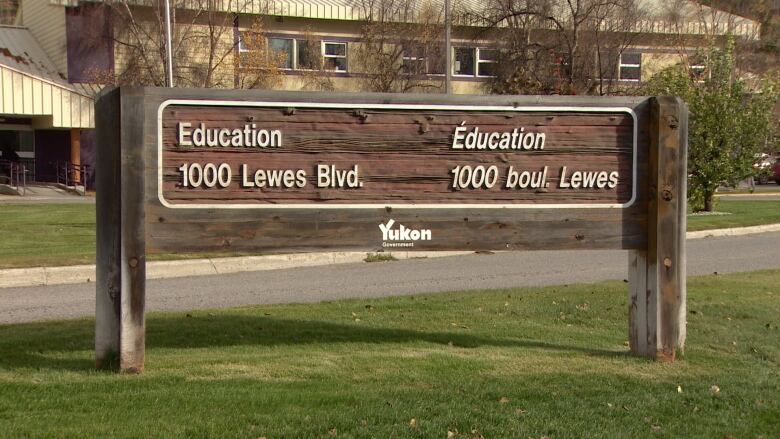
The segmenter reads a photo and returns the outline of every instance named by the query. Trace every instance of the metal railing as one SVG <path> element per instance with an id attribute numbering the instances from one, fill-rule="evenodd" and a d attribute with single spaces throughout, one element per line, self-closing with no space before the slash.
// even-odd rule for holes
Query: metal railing
<path id="1" fill-rule="evenodd" d="M 70 162 L 64 162 L 56 161 L 56 175 L 58 184 L 62 184 L 67 187 L 73 187 L 82 186 L 86 191 L 86 185 L 89 169 L 89 165 L 84 165 L 74 164 Z"/>
<path id="2" fill-rule="evenodd" d="M 22 196 L 26 193 L 27 177 L 28 172 L 24 164 L 7 160 L 0 160 L 0 184 L 6 184 L 16 189 L 17 192 Z"/>

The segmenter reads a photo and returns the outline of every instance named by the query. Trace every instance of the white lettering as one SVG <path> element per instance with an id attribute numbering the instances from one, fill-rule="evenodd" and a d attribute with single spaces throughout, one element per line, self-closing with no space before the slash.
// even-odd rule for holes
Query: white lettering
<path id="1" fill-rule="evenodd" d="M 378 224 L 381 232 L 383 241 L 404 241 L 411 244 L 408 246 L 413 246 L 413 241 L 430 241 L 432 238 L 432 231 L 429 229 L 415 229 L 409 228 L 399 223 L 397 229 L 392 229 L 396 222 L 394 219 L 390 219 L 384 224 Z"/>
<path id="2" fill-rule="evenodd" d="M 232 147 L 237 148 L 260 147 L 281 147 L 283 142 L 281 130 L 258 129 L 255 123 L 245 125 L 241 128 L 208 128 L 202 121 L 195 130 L 190 130 L 192 123 L 188 122 L 178 122 L 177 127 L 177 141 L 180 146 L 213 147 Z"/>
<path id="3" fill-rule="evenodd" d="M 192 141 L 184 138 L 191 136 L 191 132 L 188 130 L 184 130 L 191 127 L 191 123 L 181 122 L 177 124 L 178 126 L 178 136 L 177 141 L 179 146 L 192 146 Z"/>

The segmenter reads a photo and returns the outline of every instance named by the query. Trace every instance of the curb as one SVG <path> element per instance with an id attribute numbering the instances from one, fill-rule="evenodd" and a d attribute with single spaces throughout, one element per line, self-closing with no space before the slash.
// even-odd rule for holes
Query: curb
<path id="1" fill-rule="evenodd" d="M 735 228 L 717 229 L 688 232 L 686 234 L 686 239 L 698 239 L 712 237 L 737 236 L 770 232 L 780 232 L 780 223 L 774 224 Z"/>
<path id="2" fill-rule="evenodd" d="M 148 262 L 146 268 L 147 279 L 162 279 L 193 276 L 214 275 L 254 271 L 263 271 L 290 268 L 306 267 L 363 262 L 369 252 L 324 252 L 320 253 L 309 253 L 276 255 L 198 259 Z M 0 288 L 43 286 L 94 282 L 96 278 L 96 265 L 78 265 L 76 266 L 46 267 L 37 267 L 0 270 Z M 391 253 L 397 259 L 434 258 L 472 254 L 472 251 L 423 251 L 419 252 L 401 251 Z"/>
<path id="3" fill-rule="evenodd" d="M 755 192 L 753 193 L 718 193 L 714 195 L 717 197 L 746 197 L 744 198 L 754 197 L 761 198 L 759 197 L 780 196 L 780 192 Z"/>
<path id="4" fill-rule="evenodd" d="M 147 279 L 162 279 L 193 276 L 213 275 L 304 267 L 363 262 L 368 252 L 323 252 L 315 253 L 200 259 L 165 261 L 153 261 L 147 263 Z M 96 276 L 95 265 L 78 265 L 57 267 L 37 267 L 0 270 L 0 288 L 58 285 L 95 282 Z M 780 232 L 780 223 L 775 224 L 747 227 L 686 232 L 686 239 L 701 239 L 715 237 L 738 236 L 770 232 Z M 473 251 L 424 251 L 418 252 L 400 251 L 391 253 L 396 259 L 433 258 L 473 254 Z"/>

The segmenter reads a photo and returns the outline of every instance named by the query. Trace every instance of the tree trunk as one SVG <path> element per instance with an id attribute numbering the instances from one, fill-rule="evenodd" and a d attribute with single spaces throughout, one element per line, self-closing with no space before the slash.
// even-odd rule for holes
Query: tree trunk
<path id="1" fill-rule="evenodd" d="M 704 211 L 708 212 L 712 212 L 714 208 L 714 197 L 715 191 L 713 190 L 705 190 L 704 195 Z"/>

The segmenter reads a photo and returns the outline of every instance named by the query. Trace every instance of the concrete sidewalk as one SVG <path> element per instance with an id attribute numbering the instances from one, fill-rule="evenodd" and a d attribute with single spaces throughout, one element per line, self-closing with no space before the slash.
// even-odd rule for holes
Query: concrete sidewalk
<path id="1" fill-rule="evenodd" d="M 222 274 L 338 264 L 363 262 L 368 253 L 364 252 L 323 252 L 295 254 L 182 260 L 170 261 L 153 261 L 147 263 L 147 279 L 158 279 Z M 0 270 L 0 288 L 54 285 L 95 282 L 95 265 L 78 265 L 57 267 L 38 267 Z M 687 239 L 700 239 L 709 237 L 734 236 L 780 231 L 780 224 L 690 232 L 686 234 Z M 470 251 L 437 251 L 419 252 L 400 251 L 391 253 L 397 259 L 430 258 L 462 255 L 474 253 Z"/>

